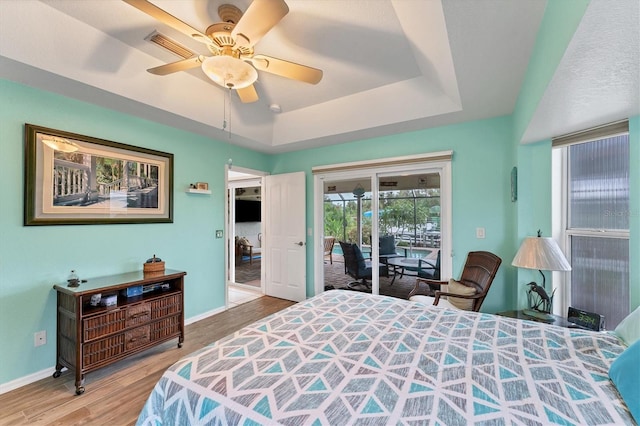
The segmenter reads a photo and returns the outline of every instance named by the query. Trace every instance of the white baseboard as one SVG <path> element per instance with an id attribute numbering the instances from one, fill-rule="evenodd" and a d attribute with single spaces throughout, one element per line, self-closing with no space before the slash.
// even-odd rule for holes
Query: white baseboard
<path id="1" fill-rule="evenodd" d="M 48 377 L 51 377 L 55 371 L 55 365 L 36 372 L 5 383 L 0 383 L 0 395 L 11 391 Z M 185 325 L 191 324 L 211 316 L 222 312 L 226 310 L 225 306 L 185 319 Z"/>
<path id="2" fill-rule="evenodd" d="M 185 319 L 185 326 L 196 322 L 202 320 L 211 316 L 225 311 L 226 309 L 223 305 L 222 307 L 214 309 L 192 317 Z"/>
<path id="3" fill-rule="evenodd" d="M 40 371 L 31 374 L 14 380 L 6 383 L 0 384 L 0 394 L 3 394 L 21 387 L 45 378 L 52 376 L 55 370 L 55 366 L 53 364 L 52 366 Z"/>

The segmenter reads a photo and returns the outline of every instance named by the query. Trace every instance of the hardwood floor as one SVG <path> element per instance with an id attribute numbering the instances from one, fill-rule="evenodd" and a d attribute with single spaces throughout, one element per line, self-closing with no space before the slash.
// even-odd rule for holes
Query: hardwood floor
<path id="1" fill-rule="evenodd" d="M 177 339 L 107 367 L 88 374 L 85 378 L 85 393 L 79 396 L 75 395 L 73 372 L 66 371 L 57 379 L 50 377 L 9 392 L 0 396 L 0 425 L 129 425 L 134 424 L 149 394 L 164 371 L 177 360 L 257 320 L 294 304 L 290 301 L 265 296 L 187 326 L 185 332 L 185 341 L 182 348 L 177 348 Z"/>

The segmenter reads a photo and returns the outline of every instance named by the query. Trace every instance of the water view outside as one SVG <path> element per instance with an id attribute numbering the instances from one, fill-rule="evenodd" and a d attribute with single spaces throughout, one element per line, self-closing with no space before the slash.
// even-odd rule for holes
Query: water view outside
<path id="1" fill-rule="evenodd" d="M 414 257 L 421 257 L 429 253 L 425 252 L 421 253 L 419 248 L 440 247 L 440 188 L 434 189 L 420 189 L 385 191 L 380 191 L 379 212 L 379 229 L 380 235 L 394 235 L 400 254 L 405 255 L 404 248 L 408 249 Z M 333 236 L 342 241 L 358 242 L 358 228 L 357 199 L 351 192 L 341 194 L 325 194 L 324 213 L 325 235 Z M 362 198 L 361 216 L 362 236 L 363 246 L 370 246 L 371 240 L 372 215 L 371 210 L 371 194 L 366 192 Z"/>

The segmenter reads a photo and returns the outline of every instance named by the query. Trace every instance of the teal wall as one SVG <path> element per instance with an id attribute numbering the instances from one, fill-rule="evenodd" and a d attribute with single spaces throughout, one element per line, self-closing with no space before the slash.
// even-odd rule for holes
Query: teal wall
<path id="1" fill-rule="evenodd" d="M 589 0 L 572 0 L 570 1 L 547 1 L 544 16 L 537 34 L 536 42 L 528 64 L 525 80 L 522 86 L 513 113 L 514 127 L 514 142 L 519 143 L 554 73 L 589 4 Z"/>
<path id="2" fill-rule="evenodd" d="M 539 229 L 545 237 L 551 236 L 552 226 L 551 210 L 552 206 L 551 191 L 551 140 L 517 146 L 518 181 L 517 224 L 515 247 L 518 248 L 523 238 L 536 235 Z M 527 307 L 526 290 L 526 284 L 532 281 L 540 282 L 540 276 L 538 271 L 523 269 L 517 269 L 517 278 L 515 282 L 517 293 L 517 307 L 522 308 Z M 546 273 L 548 282 L 552 282 L 550 274 Z"/>
<path id="3" fill-rule="evenodd" d="M 310 228 L 313 223 L 313 178 L 310 171 L 313 166 L 449 150 L 453 150 L 452 168 L 453 258 L 453 276 L 458 277 L 468 252 L 474 250 L 488 250 L 503 258 L 503 263 L 482 308 L 485 312 L 494 312 L 511 307 L 515 302 L 514 286 L 515 270 L 510 264 L 514 254 L 514 242 L 516 203 L 511 203 L 510 182 L 514 145 L 512 141 L 512 130 L 510 116 L 491 119 L 436 128 L 279 155 L 273 159 L 272 172 L 277 173 L 305 170 L 307 187 L 307 223 Z M 307 237 L 308 252 L 307 257 L 307 294 L 313 294 L 313 237 Z M 477 239 L 475 235 L 476 227 L 486 227 L 486 239 Z"/>
<path id="4" fill-rule="evenodd" d="M 140 269 L 143 261 L 154 254 L 166 260 L 167 267 L 187 271 L 185 303 L 185 314 L 187 318 L 224 306 L 224 239 L 215 239 L 215 229 L 224 229 L 224 165 L 229 157 L 242 166 L 264 171 L 268 163 L 265 155 L 43 91 L 0 80 L 0 148 L 2 163 L 0 170 L 0 301 L 0 372 L 0 384 L 22 377 L 52 366 L 55 362 L 55 292 L 51 289 L 54 283 L 64 282 L 71 269 L 76 269 L 81 278 L 104 275 Z M 23 131 L 25 122 L 142 147 L 146 147 L 174 154 L 174 222 L 170 224 L 61 226 L 23 227 Z M 198 181 L 209 182 L 212 195 L 198 195 L 184 193 L 189 184 Z M 34 349 L 33 333 L 46 329 L 48 341 L 46 345 Z"/>

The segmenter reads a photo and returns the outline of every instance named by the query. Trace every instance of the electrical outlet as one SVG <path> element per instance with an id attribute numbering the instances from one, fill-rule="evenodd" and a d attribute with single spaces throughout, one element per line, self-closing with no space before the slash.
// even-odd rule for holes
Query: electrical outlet
<path id="1" fill-rule="evenodd" d="M 43 331 L 39 331 L 35 333 L 34 334 L 34 347 L 36 347 L 41 346 L 46 344 L 46 332 L 44 329 Z"/>
<path id="2" fill-rule="evenodd" d="M 216 230 L 215 234 L 216 238 L 223 238 L 223 230 Z"/>

